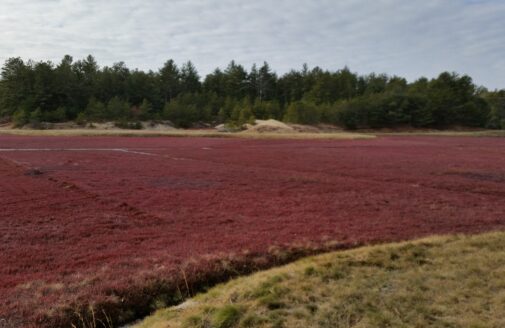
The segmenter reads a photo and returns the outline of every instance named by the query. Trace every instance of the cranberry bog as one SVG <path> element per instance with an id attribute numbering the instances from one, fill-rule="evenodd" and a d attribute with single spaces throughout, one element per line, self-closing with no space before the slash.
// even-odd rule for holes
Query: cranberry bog
<path id="1" fill-rule="evenodd" d="M 205 138 L 46 137 L 0 136 L 0 318 L 6 327 L 60 327 L 85 325 L 91 317 L 98 325 L 113 326 L 136 319 L 161 306 L 172 304 L 204 287 L 233 276 L 283 263 L 306 254 L 373 243 L 404 240 L 433 234 L 474 233 L 505 228 L 505 139 L 457 137 L 382 137 L 371 140 L 260 140 Z"/>

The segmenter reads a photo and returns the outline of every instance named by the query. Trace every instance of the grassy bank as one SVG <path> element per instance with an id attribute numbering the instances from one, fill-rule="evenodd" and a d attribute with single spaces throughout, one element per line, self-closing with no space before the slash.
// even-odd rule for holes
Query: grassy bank
<path id="1" fill-rule="evenodd" d="M 136 130 L 114 129 L 51 129 L 45 130 L 23 129 L 0 129 L 0 135 L 40 136 L 113 136 L 136 137 L 193 137 L 238 138 L 261 139 L 366 139 L 375 138 L 375 135 L 371 134 L 347 132 L 315 133 L 257 133 L 251 132 L 229 133 L 218 132 L 213 130 L 168 130 L 164 131 L 152 130 Z"/>
<path id="2" fill-rule="evenodd" d="M 160 327 L 210 327 L 221 328 L 244 327 L 463 327 L 505 327 L 505 232 L 496 232 L 475 236 L 436 237 L 410 242 L 361 248 L 353 250 L 336 252 L 304 259 L 289 265 L 237 279 L 212 289 L 208 292 L 197 296 L 178 307 L 160 310 L 135 328 Z"/>
<path id="3" fill-rule="evenodd" d="M 0 128 L 0 135 L 42 136 L 114 136 L 137 137 L 200 137 L 233 138 L 267 139 L 369 139 L 378 136 L 434 136 L 457 137 L 505 137 L 505 130 L 487 130 L 467 131 L 439 130 L 441 131 L 428 130 L 396 131 L 386 132 L 378 130 L 370 130 L 347 132 L 349 131 L 321 132 L 262 132 L 246 131 L 235 133 L 225 133 L 210 129 L 205 129 L 187 130 L 181 129 L 159 130 L 139 130 L 117 129 L 48 129 L 44 130 L 30 129 L 22 129 Z"/>

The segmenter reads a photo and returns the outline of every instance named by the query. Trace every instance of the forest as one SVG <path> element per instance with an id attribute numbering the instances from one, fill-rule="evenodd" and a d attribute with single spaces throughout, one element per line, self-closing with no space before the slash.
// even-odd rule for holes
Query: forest
<path id="1" fill-rule="evenodd" d="M 77 61 L 67 54 L 58 64 L 47 61 L 25 61 L 20 58 L 9 58 L 2 67 L 0 83 L 0 121 L 7 122 L 12 121 L 16 127 L 30 125 L 35 128 L 42 122 L 56 122 L 74 121 L 83 125 L 93 122 L 114 121 L 117 125 L 131 128 L 140 126 L 139 122 L 149 120 L 168 120 L 177 127 L 188 128 L 196 125 L 225 123 L 237 127 L 254 120 L 271 118 L 299 124 L 332 124 L 348 129 L 398 128 L 402 127 L 446 129 L 456 127 L 505 129 L 505 89 L 491 91 L 474 83 L 470 76 L 445 71 L 433 79 L 422 77 L 412 82 L 401 77 L 375 73 L 360 75 L 346 67 L 333 71 L 305 65 L 299 70 L 293 70 L 279 76 L 265 61 L 261 66 L 253 65 L 249 70 L 232 60 L 225 69 L 219 68 L 202 78 L 191 61 L 178 65 L 170 59 L 158 71 L 130 69 L 122 62 L 101 68 L 92 55 Z"/>

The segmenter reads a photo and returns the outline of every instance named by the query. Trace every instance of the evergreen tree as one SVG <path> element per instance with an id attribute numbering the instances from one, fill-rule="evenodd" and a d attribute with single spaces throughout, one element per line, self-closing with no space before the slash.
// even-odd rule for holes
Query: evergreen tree
<path id="1" fill-rule="evenodd" d="M 207 75 L 203 84 L 203 89 L 207 92 L 213 93 L 217 95 L 219 97 L 225 97 L 227 96 L 226 91 L 225 78 L 225 74 L 218 68 L 216 69 L 215 69 L 213 73 Z"/>
<path id="2" fill-rule="evenodd" d="M 108 119 L 107 115 L 106 114 L 106 106 L 102 102 L 97 100 L 96 98 L 92 97 L 89 101 L 89 102 L 84 112 L 84 115 L 79 118 L 82 120 L 98 122 L 101 121 Z"/>
<path id="3" fill-rule="evenodd" d="M 271 71 L 270 67 L 267 62 L 264 62 L 263 66 L 259 69 L 258 74 L 256 85 L 256 95 L 260 101 L 264 101 L 273 100 L 275 95 L 275 91 L 277 80 L 276 74 Z"/>
<path id="4" fill-rule="evenodd" d="M 266 62 L 260 67 L 253 65 L 249 73 L 240 65 L 232 60 L 225 70 L 218 69 L 207 75 L 202 84 L 195 66 L 189 61 L 179 69 L 173 60 L 168 60 L 158 72 L 129 70 L 123 62 L 101 68 L 91 55 L 75 62 L 71 56 L 65 55 L 57 65 L 47 62 L 24 61 L 19 58 L 9 58 L 2 68 L 0 83 L 0 118 L 11 118 L 16 125 L 21 126 L 33 120 L 55 122 L 78 119 L 79 122 L 113 120 L 122 121 L 168 117 L 178 125 L 187 127 L 199 122 L 242 122 L 252 117 L 260 119 L 275 118 L 295 123 L 314 124 L 321 122 L 337 124 L 350 128 L 376 128 L 401 126 L 447 128 L 456 126 L 502 128 L 505 124 L 504 91 L 490 92 L 475 85 L 469 76 L 446 72 L 433 79 L 421 78 L 410 84 L 404 78 L 375 73 L 359 76 L 346 67 L 336 71 L 324 70 L 318 67 L 310 69 L 305 63 L 301 70 L 291 70 L 279 78 Z"/>
<path id="5" fill-rule="evenodd" d="M 225 78 L 225 91 L 226 95 L 237 100 L 241 100 L 247 95 L 250 88 L 249 82 L 247 78 L 247 73 L 241 65 L 237 65 L 233 60 L 228 66 L 224 72 Z"/>
<path id="6" fill-rule="evenodd" d="M 180 73 L 174 61 L 171 59 L 164 64 L 163 68 L 160 69 L 159 73 L 161 85 L 162 94 L 165 102 L 167 102 L 171 100 L 177 96 L 180 90 Z"/>
<path id="7" fill-rule="evenodd" d="M 180 75 L 181 91 L 185 93 L 195 93 L 200 91 L 201 87 L 200 78 L 195 67 L 190 60 L 183 65 L 181 69 Z"/>
<path id="8" fill-rule="evenodd" d="M 138 108 L 138 113 L 135 115 L 137 119 L 144 120 L 151 119 L 155 117 L 153 110 L 152 104 L 146 99 L 144 99 L 141 104 Z"/>
<path id="9" fill-rule="evenodd" d="M 129 103 L 123 100 L 118 97 L 113 97 L 107 104 L 106 109 L 105 118 L 109 120 L 126 120 L 131 117 L 131 110 L 130 112 L 131 107 Z"/>

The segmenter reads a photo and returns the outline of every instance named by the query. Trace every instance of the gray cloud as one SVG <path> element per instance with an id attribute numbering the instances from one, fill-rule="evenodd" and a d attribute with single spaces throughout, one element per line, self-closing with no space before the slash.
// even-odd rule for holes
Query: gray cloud
<path id="1" fill-rule="evenodd" d="M 337 69 L 347 65 L 359 73 L 382 72 L 404 76 L 412 80 L 422 75 L 432 77 L 444 70 L 455 71 L 473 76 L 476 82 L 492 88 L 505 88 L 505 2 L 500 0 L 374 0 L 287 0 L 269 1 L 221 0 L 217 1 L 201 0 L 108 0 L 32 0 L 22 1 L 0 0 L 0 61 L 13 56 L 58 62 L 67 53 L 80 59 L 91 52 L 103 66 L 124 60 L 128 66 L 143 69 L 157 69 L 170 57 L 181 63 L 191 58 L 203 76 L 218 66 L 224 67 L 232 58 L 247 66 L 267 60 L 280 74 L 305 62 L 330 69 Z"/>

